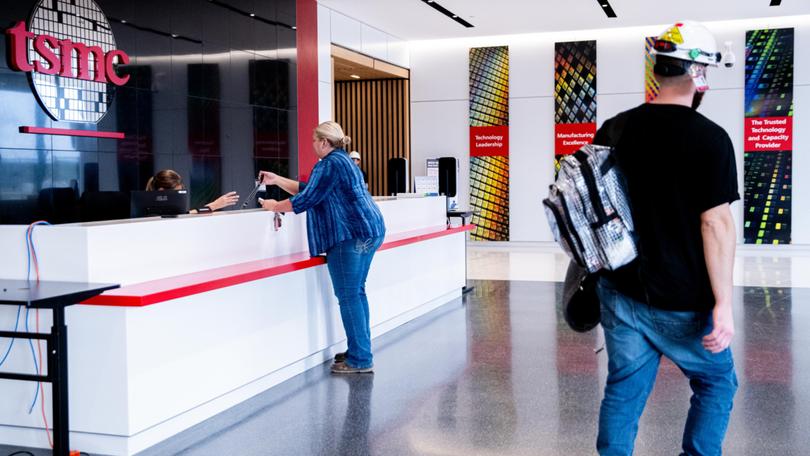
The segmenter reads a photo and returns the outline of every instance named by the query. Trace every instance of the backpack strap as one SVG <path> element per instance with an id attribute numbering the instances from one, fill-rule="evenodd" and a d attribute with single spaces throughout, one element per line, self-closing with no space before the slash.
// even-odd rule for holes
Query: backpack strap
<path id="1" fill-rule="evenodd" d="M 588 155 L 580 149 L 574 153 L 574 158 L 579 161 L 581 173 L 588 191 L 588 195 L 593 211 L 597 218 L 596 225 L 600 225 L 608 221 L 610 218 L 606 213 L 599 194 L 596 177 L 592 168 L 588 160 Z"/>
<path id="2" fill-rule="evenodd" d="M 607 129 L 603 132 L 602 145 L 614 148 L 615 149 L 621 140 L 627 123 L 631 115 L 631 111 L 624 111 L 608 121 L 603 127 Z M 617 160 L 614 149 L 600 167 L 601 174 L 604 175 L 617 164 Z"/>

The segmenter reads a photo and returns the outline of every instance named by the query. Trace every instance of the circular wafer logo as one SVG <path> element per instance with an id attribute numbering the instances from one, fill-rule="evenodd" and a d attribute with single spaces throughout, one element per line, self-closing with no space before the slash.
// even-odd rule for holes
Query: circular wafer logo
<path id="1" fill-rule="evenodd" d="M 116 44 L 109 22 L 97 4 L 92 0 L 39 0 L 29 20 L 27 28 L 23 21 L 6 31 L 10 46 L 10 66 L 15 70 L 29 72 L 33 89 L 46 112 L 54 119 L 60 121 L 97 123 L 107 112 L 112 102 L 116 86 L 124 85 L 130 77 L 118 75 L 117 65 L 130 63 L 125 52 L 116 49 Z"/>

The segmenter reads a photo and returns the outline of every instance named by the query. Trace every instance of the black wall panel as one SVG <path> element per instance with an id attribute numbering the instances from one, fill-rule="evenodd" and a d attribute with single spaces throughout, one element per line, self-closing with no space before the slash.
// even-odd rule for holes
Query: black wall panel
<path id="1" fill-rule="evenodd" d="M 127 84 L 116 88 L 107 114 L 96 124 L 55 121 L 42 109 L 31 87 L 30 75 L 9 69 L 7 35 L 0 35 L 0 192 L 0 224 L 28 223 L 39 218 L 59 223 L 110 218 L 123 212 L 104 207 L 126 199 L 126 191 L 143 189 L 149 177 L 161 169 L 172 168 L 181 174 L 195 206 L 202 205 L 233 189 L 244 195 L 250 192 L 259 169 L 269 169 L 284 175 L 295 174 L 293 155 L 297 153 L 296 117 L 295 0 L 96 0 L 111 25 L 117 48 L 126 52 L 132 60 L 118 70 L 131 76 Z M 18 129 L 25 126 L 124 132 L 123 140 L 23 134 Z M 27 22 L 39 0 L 0 0 L 0 26 L 4 31 L 21 20 Z"/>

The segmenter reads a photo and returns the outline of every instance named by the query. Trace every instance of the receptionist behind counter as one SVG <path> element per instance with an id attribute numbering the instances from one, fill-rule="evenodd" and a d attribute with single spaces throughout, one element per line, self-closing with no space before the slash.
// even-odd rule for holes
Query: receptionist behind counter
<path id="1" fill-rule="evenodd" d="M 159 172 L 149 179 L 146 186 L 146 191 L 184 190 L 185 187 L 182 181 L 182 177 L 177 172 L 167 169 Z M 215 200 L 199 208 L 191 209 L 188 213 L 207 213 L 216 211 L 237 204 L 239 196 L 234 190 L 221 196 Z"/>

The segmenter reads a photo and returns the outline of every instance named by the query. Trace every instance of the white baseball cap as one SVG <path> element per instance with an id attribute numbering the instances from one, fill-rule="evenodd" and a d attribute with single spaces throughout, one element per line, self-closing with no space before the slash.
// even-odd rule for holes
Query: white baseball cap
<path id="1" fill-rule="evenodd" d="M 360 160 L 361 158 L 361 157 L 360 153 L 356 151 L 352 151 L 349 155 L 350 155 L 350 158 Z"/>

